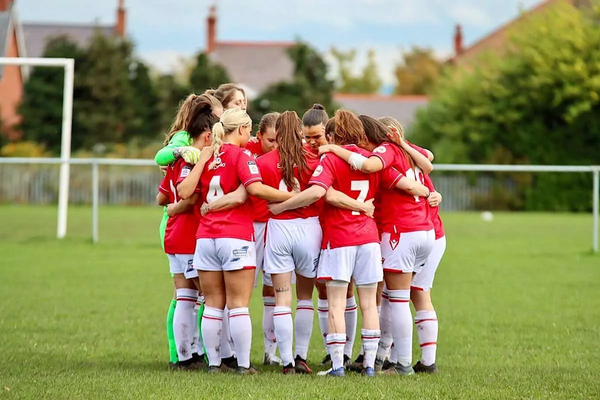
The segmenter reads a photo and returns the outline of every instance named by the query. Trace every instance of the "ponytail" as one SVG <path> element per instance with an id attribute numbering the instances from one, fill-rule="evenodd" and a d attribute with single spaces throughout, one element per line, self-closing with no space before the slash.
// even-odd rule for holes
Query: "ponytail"
<path id="1" fill-rule="evenodd" d="M 211 146 L 213 153 L 213 161 L 209 166 L 209 170 L 214 168 L 221 163 L 220 156 L 219 158 L 221 148 L 223 144 L 223 139 L 225 135 L 225 131 L 223 123 L 220 121 L 213 125 L 212 132 L 212 137 Z"/>
<path id="2" fill-rule="evenodd" d="M 301 124 L 297 114 L 293 111 L 285 111 L 277 120 L 275 128 L 277 133 L 276 138 L 278 145 L 277 149 L 281 159 L 280 163 L 282 171 L 283 180 L 288 187 L 294 190 L 299 190 L 298 183 L 294 176 L 294 169 L 296 166 L 301 174 L 308 169 L 306 159 L 308 152 L 303 146 Z"/>
<path id="3" fill-rule="evenodd" d="M 209 169 L 212 169 L 221 163 L 220 156 L 221 148 L 224 142 L 224 138 L 242 126 L 252 126 L 252 121 L 246 112 L 240 109 L 230 109 L 225 111 L 218 122 L 212 127 L 212 141 L 211 146 L 214 158 L 212 162 L 209 166 Z"/>

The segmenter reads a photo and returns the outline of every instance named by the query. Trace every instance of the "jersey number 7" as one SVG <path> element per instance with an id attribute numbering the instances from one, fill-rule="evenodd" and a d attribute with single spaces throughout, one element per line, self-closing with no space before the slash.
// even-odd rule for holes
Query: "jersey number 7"
<path id="1" fill-rule="evenodd" d="M 358 191 L 359 193 L 358 197 L 355 199 L 360 202 L 364 202 L 367 196 L 369 189 L 369 181 L 367 180 L 361 180 L 359 181 L 351 181 L 351 190 L 354 191 Z M 360 212 L 356 211 L 352 211 L 352 215 L 360 215 Z"/>

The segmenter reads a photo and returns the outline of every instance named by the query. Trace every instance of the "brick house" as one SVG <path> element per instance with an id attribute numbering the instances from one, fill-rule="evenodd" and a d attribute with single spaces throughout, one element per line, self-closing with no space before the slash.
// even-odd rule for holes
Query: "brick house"
<path id="1" fill-rule="evenodd" d="M 46 43 L 52 38 L 59 36 L 67 36 L 76 43 L 82 46 L 86 46 L 94 34 L 98 30 L 106 35 L 114 35 L 125 36 L 126 14 L 123 0 L 118 0 L 116 24 L 112 25 L 101 26 L 97 24 L 26 23 L 19 23 L 16 7 L 17 0 L 0 0 L 0 57 L 42 57 Z M 18 139 L 19 133 L 14 129 L 14 125 L 19 123 L 18 106 L 23 96 L 23 86 L 29 74 L 29 68 L 16 66 L 0 66 L 0 122 L 9 139 Z"/>

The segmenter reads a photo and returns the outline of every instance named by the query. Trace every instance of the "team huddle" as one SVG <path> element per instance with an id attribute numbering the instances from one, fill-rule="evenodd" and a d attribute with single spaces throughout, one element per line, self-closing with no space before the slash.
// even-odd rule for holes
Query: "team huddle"
<path id="1" fill-rule="evenodd" d="M 442 199 L 431 180 L 433 153 L 406 141 L 401 123 L 390 117 L 378 119 L 338 109 L 332 119 L 318 103 L 300 118 L 294 111 L 267 114 L 261 119 L 256 137 L 251 137 L 252 121 L 246 112 L 246 97 L 243 89 L 229 83 L 200 95 L 190 95 L 181 106 L 163 148 L 157 153 L 156 160 L 165 172 L 156 201 L 165 208 L 163 244 L 175 285 L 175 297 L 171 302 L 167 322 L 172 367 L 179 369 L 207 368 L 209 373 L 236 372 L 241 375 L 258 373 L 251 364 L 252 326 L 248 307 L 252 293 L 262 274 L 264 364 L 281 365 L 283 374 L 312 374 L 307 359 L 314 318 L 313 291 L 318 291 L 318 319 L 326 353 L 323 363 L 331 366 L 319 375 L 344 376 L 347 370 L 374 376 L 377 372 L 401 375 L 437 372 L 436 357 L 438 324 L 430 293 L 446 244 L 438 207 Z M 360 355 L 353 361 L 352 351 L 357 329 L 358 307 L 362 316 Z M 412 349 L 413 322 L 417 328 L 422 358 L 413 366 Z M 295 315 L 292 319 L 293 287 L 297 298 Z M 413 303 L 416 313 L 413 319 L 409 303 Z"/>

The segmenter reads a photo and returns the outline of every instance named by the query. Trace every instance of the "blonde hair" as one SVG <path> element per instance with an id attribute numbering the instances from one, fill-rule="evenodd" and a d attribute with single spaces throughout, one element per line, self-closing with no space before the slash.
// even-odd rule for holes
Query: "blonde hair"
<path id="1" fill-rule="evenodd" d="M 392 117 L 386 116 L 387 117 L 383 117 L 379 118 L 379 121 L 388 127 L 393 128 L 395 128 L 398 132 L 401 138 L 404 139 L 405 135 L 405 132 L 403 127 L 400 123 L 399 121 Z"/>
<path id="2" fill-rule="evenodd" d="M 212 162 L 209 166 L 210 170 L 220 163 L 220 150 L 223 144 L 224 137 L 232 133 L 239 128 L 245 126 L 252 126 L 252 120 L 246 112 L 240 109 L 227 109 L 222 115 L 219 122 L 214 125 L 212 129 L 212 141 L 211 146 L 214 158 Z"/>

